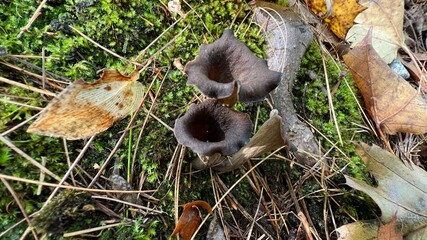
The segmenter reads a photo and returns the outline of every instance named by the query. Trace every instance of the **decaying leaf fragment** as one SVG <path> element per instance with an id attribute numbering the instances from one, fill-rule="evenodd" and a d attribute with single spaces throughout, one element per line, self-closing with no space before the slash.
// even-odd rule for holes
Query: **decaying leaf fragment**
<path id="1" fill-rule="evenodd" d="M 427 132 L 427 103 L 416 89 L 415 89 L 406 81 L 392 71 L 376 52 L 373 47 L 371 41 L 372 35 L 370 30 L 365 39 L 361 42 L 343 58 L 352 73 L 354 79 L 364 99 L 366 107 L 370 115 L 376 124 L 378 129 L 383 131 L 388 134 L 395 134 L 398 132 L 402 132 L 418 134 L 422 134 Z"/>
<path id="2" fill-rule="evenodd" d="M 398 49 L 404 44 L 403 24 L 404 12 L 404 0 L 362 0 L 358 2 L 368 9 L 359 14 L 354 20 L 355 24 L 349 30 L 346 36 L 346 40 L 352 44 L 352 47 L 363 41 L 364 38 L 367 34 L 370 28 L 373 28 L 373 46 L 383 60 L 387 63 L 389 63 L 396 58 Z"/>
<path id="3" fill-rule="evenodd" d="M 329 7 L 332 10 L 328 14 L 328 8 L 327 4 L 328 0 L 306 0 L 307 5 L 313 12 L 321 17 L 325 17 L 324 21 L 330 25 L 331 30 L 335 35 L 341 39 L 345 39 L 346 34 L 349 28 L 353 27 L 353 22 L 358 14 L 366 9 L 366 7 L 359 5 L 356 0 L 339 0 L 329 1 L 333 5 Z"/>
<path id="4" fill-rule="evenodd" d="M 198 207 L 202 207 L 204 209 L 210 214 L 212 213 L 212 209 L 210 205 L 206 201 L 197 200 L 183 205 L 183 211 L 175 228 L 171 236 L 178 234 L 185 240 L 190 240 L 195 232 L 198 228 L 202 220 Z"/>
<path id="5" fill-rule="evenodd" d="M 346 184 L 369 195 L 378 205 L 381 210 L 381 223 L 390 223 L 396 216 L 396 222 L 392 223 L 395 227 L 396 233 L 390 236 L 398 237 L 401 233 L 407 239 L 425 239 L 427 235 L 427 172 L 415 165 L 410 167 L 405 166 L 399 158 L 375 145 L 371 146 L 361 143 L 356 146 L 356 151 L 363 161 L 370 172 L 374 176 L 378 183 L 377 187 L 371 186 L 362 181 L 346 176 L 347 183 Z M 378 237 L 377 234 L 382 234 L 379 230 L 379 223 L 376 219 L 371 221 L 357 222 L 342 226 L 336 230 L 340 233 L 340 239 L 371 239 Z"/>
<path id="6" fill-rule="evenodd" d="M 83 139 L 89 137 L 106 130 L 115 122 L 124 118 L 134 112 L 135 112 L 143 96 L 143 85 L 137 81 L 140 73 L 136 70 L 128 76 L 122 75 L 118 70 L 106 70 L 102 74 L 101 78 L 92 83 L 88 83 L 82 80 L 78 80 L 74 82 L 65 89 L 47 105 L 37 120 L 28 128 L 27 132 L 56 137 L 64 137 L 69 140 Z"/>
<path id="7" fill-rule="evenodd" d="M 384 224 L 380 224 L 379 229 L 378 228 L 377 240 L 399 240 L 403 239 L 403 235 L 399 232 L 397 230 L 397 225 L 396 227 L 397 221 L 397 217 L 398 216 L 394 215 L 393 216 L 389 223 Z"/>

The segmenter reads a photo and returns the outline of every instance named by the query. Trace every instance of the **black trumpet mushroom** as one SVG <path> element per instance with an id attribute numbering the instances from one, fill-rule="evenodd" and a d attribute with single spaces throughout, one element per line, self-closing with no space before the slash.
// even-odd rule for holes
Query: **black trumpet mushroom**
<path id="1" fill-rule="evenodd" d="M 186 114 L 175 121 L 174 132 L 177 142 L 190 148 L 196 153 L 203 156 L 211 156 L 215 154 L 219 154 L 227 156 L 239 151 L 249 140 L 252 128 L 252 122 L 247 114 L 238 112 L 219 104 L 213 99 L 209 99 L 199 104 L 195 104 L 190 107 Z"/>
<path id="2" fill-rule="evenodd" d="M 251 102 L 263 100 L 271 91 L 277 87 L 281 79 L 281 73 L 275 71 L 269 70 L 266 60 L 260 58 L 254 55 L 248 47 L 234 36 L 232 30 L 225 30 L 222 36 L 214 42 L 210 44 L 202 44 L 198 56 L 186 65 L 184 70 L 188 76 L 188 83 L 197 86 L 202 93 L 211 98 L 222 99 L 229 97 L 233 94 L 235 87 L 239 87 L 238 92 L 238 100 L 242 102 Z"/>

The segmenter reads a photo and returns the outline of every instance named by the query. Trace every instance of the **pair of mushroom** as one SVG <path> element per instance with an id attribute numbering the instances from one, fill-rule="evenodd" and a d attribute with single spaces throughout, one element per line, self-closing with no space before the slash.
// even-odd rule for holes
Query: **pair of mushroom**
<path id="1" fill-rule="evenodd" d="M 244 43 L 235 38 L 231 30 L 226 30 L 221 37 L 211 44 L 202 44 L 198 56 L 186 65 L 184 70 L 188 76 L 188 84 L 194 85 L 206 96 L 212 98 L 191 106 L 185 115 L 175 121 L 174 133 L 179 143 L 190 148 L 201 157 L 196 163 L 196 168 L 201 169 L 208 167 L 215 167 L 221 171 L 229 171 L 244 163 L 245 161 L 262 153 L 283 146 L 284 142 L 280 134 L 280 127 L 281 119 L 276 112 L 270 116 L 270 120 L 265 123 L 254 137 L 249 141 L 252 129 L 252 124 L 249 115 L 230 109 L 237 100 L 245 103 L 263 100 L 280 83 L 281 73 L 269 70 L 266 61 L 254 55 Z M 225 161 L 223 156 L 233 156 Z M 251 149 L 243 148 L 249 145 Z"/>

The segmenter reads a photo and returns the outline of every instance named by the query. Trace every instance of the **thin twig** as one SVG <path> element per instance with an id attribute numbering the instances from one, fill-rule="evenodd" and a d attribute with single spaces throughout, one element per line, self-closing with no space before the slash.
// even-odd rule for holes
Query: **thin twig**
<path id="1" fill-rule="evenodd" d="M 67 145 L 67 141 L 65 137 L 63 137 L 62 140 L 63 140 L 63 144 L 66 157 L 67 161 L 68 167 L 71 168 L 71 160 L 69 154 L 68 146 Z M 74 186 L 76 185 L 75 178 L 74 180 L 74 176 L 72 173 L 70 174 L 71 180 Z"/>
<path id="2" fill-rule="evenodd" d="M 0 61 L 0 64 L 2 64 L 19 72 L 26 75 L 31 76 L 40 80 L 43 81 L 43 76 L 40 75 L 26 70 L 15 65 L 5 62 Z M 65 84 L 69 84 L 69 82 L 62 81 L 51 78 L 45 77 L 45 82 L 51 86 L 58 89 L 62 91 L 64 88 L 52 82 L 55 82 Z M 46 69 L 44 72 L 47 73 Z"/>
<path id="3" fill-rule="evenodd" d="M 42 88 L 45 89 L 46 76 L 45 65 L 45 49 L 46 48 L 42 47 Z"/>
<path id="4" fill-rule="evenodd" d="M 60 178 L 55 174 L 45 167 L 38 162 L 27 154 L 17 147 L 10 141 L 4 137 L 2 136 L 0 136 L 0 140 L 10 148 L 27 160 L 42 171 L 49 175 L 55 179 L 59 181 L 61 181 L 61 178 Z"/>
<path id="5" fill-rule="evenodd" d="M 92 196 L 93 199 L 100 199 L 112 201 L 124 204 L 138 208 L 147 211 L 147 213 L 152 213 L 161 214 L 165 213 L 162 211 L 153 209 L 143 206 L 129 202 L 113 198 L 111 198 L 103 196 Z"/>
<path id="6" fill-rule="evenodd" d="M 40 182 L 44 182 L 45 176 L 46 175 L 44 171 L 41 170 L 40 173 L 39 180 Z M 40 195 L 42 190 L 43 185 L 39 185 L 37 189 L 37 191 L 36 195 Z M 46 164 L 46 158 L 47 157 L 43 156 L 40 158 L 42 159 L 42 163 L 41 163 L 45 168 Z"/>
<path id="7" fill-rule="evenodd" d="M 42 112 L 38 112 L 38 113 L 25 120 L 18 124 L 6 131 L 0 134 L 0 136 L 4 137 L 5 136 L 12 132 L 21 127 L 30 121 L 38 117 L 41 113 Z"/>
<path id="8" fill-rule="evenodd" d="M 43 108 L 38 107 L 23 103 L 14 101 L 1 98 L 0 99 L 1 103 L 2 102 L 16 105 L 29 108 L 37 110 L 42 110 Z"/>
<path id="9" fill-rule="evenodd" d="M 0 77 L 0 81 L 5 83 L 9 84 L 25 89 L 35 92 L 51 96 L 56 96 L 56 94 L 51 92 L 47 90 L 39 89 L 28 85 L 13 81 L 14 80 L 7 79 L 3 77 Z"/>
<path id="10" fill-rule="evenodd" d="M 130 63 L 137 66 L 144 67 L 141 64 L 133 61 L 131 61 L 124 57 L 119 55 L 116 53 L 99 44 L 81 32 L 77 29 L 71 26 L 69 26 L 72 30 L 76 32 L 83 37 L 98 47 L 112 55 L 122 60 Z"/>
<path id="11" fill-rule="evenodd" d="M 36 70 L 40 72 L 40 73 L 42 72 L 42 68 L 27 61 L 13 56 L 9 56 L 9 58 L 16 62 L 20 63 L 34 70 Z M 60 83 L 64 83 L 65 84 L 70 82 L 71 80 L 67 78 L 61 76 L 48 71 L 45 72 L 53 78 L 55 78 L 53 81 Z M 60 79 L 61 80 L 56 80 L 56 79 Z"/>
<path id="12" fill-rule="evenodd" d="M 28 215 L 27 214 L 25 208 L 22 204 L 19 198 L 16 193 L 6 180 L 4 178 L 0 177 L 1 180 L 11 194 L 21 211 L 21 212 L 23 215 L 28 224 L 28 226 L 33 230 L 31 230 L 35 239 L 38 240 L 38 237 L 36 231 L 31 227 L 32 225 Z"/>
<path id="13" fill-rule="evenodd" d="M 38 7 L 28 22 L 26 26 L 22 28 L 20 32 L 17 36 L 17 38 L 20 38 L 24 32 L 25 33 L 30 28 L 32 24 L 37 18 L 41 13 L 41 10 L 43 6 L 44 6 L 47 1 L 48 0 L 43 0 Z"/>
<path id="14" fill-rule="evenodd" d="M 264 189 L 262 187 L 260 194 L 259 200 L 258 203 L 257 208 L 254 214 L 253 220 L 249 229 L 249 231 L 247 235 L 247 240 L 250 240 L 251 238 L 253 228 L 257 218 L 258 213 L 260 209 L 261 204 L 263 197 L 263 193 Z"/>
<path id="15" fill-rule="evenodd" d="M 77 157 L 73 163 L 69 168 L 59 183 L 59 185 L 61 185 L 66 181 L 68 177 L 72 172 L 75 167 L 83 157 L 90 145 L 93 140 L 94 140 L 95 136 L 92 136 L 87 142 L 82 150 Z M 51 194 L 44 204 L 43 207 L 46 207 L 50 200 L 54 199 L 53 198 L 60 188 L 58 187 L 56 187 L 52 192 Z"/>
<path id="16" fill-rule="evenodd" d="M 341 134 L 336 116 L 334 108 L 334 106 L 330 89 L 329 82 L 328 74 L 325 57 L 324 54 L 321 54 L 322 59 L 322 63 L 324 72 L 325 80 L 327 91 L 328 102 L 330 110 L 332 117 L 337 133 L 340 143 L 341 146 L 343 146 L 343 141 L 341 135 Z M 325 50 L 323 45 L 321 45 L 321 48 L 324 52 Z"/>
<path id="17" fill-rule="evenodd" d="M 81 191 L 99 193 L 109 193 L 130 194 L 135 194 L 140 193 L 138 194 L 152 193 L 158 191 L 156 190 L 145 190 L 141 191 L 133 190 L 109 190 L 99 189 L 85 188 L 73 186 L 56 184 L 44 182 L 41 182 L 33 180 L 16 177 L 0 174 L 0 178 L 3 178 L 9 180 L 21 182 L 38 185 L 41 185 L 49 187 L 55 187 L 64 189 L 68 189 Z"/>
<path id="18" fill-rule="evenodd" d="M 134 170 L 134 166 L 136 159 L 137 154 L 139 147 L 140 141 L 146 125 L 148 121 L 150 114 L 147 114 L 145 118 L 144 117 L 144 121 L 140 131 L 139 132 L 136 143 L 134 149 L 133 155 L 132 157 L 131 174 L 133 177 Z M 157 91 L 149 109 L 148 108 L 148 113 L 151 113 L 155 105 L 156 100 L 159 95 L 162 88 L 164 82 L 169 71 L 168 69 L 168 71 L 163 78 L 162 76 L 161 78 L 160 71 L 159 73 L 155 75 L 155 77 L 150 85 L 150 90 L 152 85 L 156 80 L 158 76 L 161 80 L 161 82 L 159 87 Z M 149 89 L 148 92 L 150 91 Z"/>
<path id="19" fill-rule="evenodd" d="M 64 233 L 63 236 L 64 238 L 75 237 L 80 235 L 87 234 L 93 232 L 100 231 L 106 229 L 113 228 L 121 225 L 122 224 L 120 221 L 119 223 L 115 223 L 107 225 L 97 227 L 83 230 L 76 231 L 74 232 Z"/>

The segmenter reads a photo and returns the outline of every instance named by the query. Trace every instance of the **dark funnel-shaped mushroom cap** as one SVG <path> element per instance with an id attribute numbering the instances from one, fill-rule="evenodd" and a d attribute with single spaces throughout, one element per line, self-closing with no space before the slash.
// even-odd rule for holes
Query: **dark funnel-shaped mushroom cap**
<path id="1" fill-rule="evenodd" d="M 254 55 L 248 47 L 234 36 L 232 30 L 225 30 L 221 38 L 208 45 L 202 44 L 198 56 L 186 65 L 185 71 L 188 75 L 188 84 L 192 84 L 198 87 L 202 93 L 209 97 L 220 99 L 225 98 L 231 95 L 234 88 L 234 81 L 240 81 L 241 85 L 239 96 L 239 100 L 243 102 L 249 102 L 258 101 L 264 99 L 268 93 L 277 87 L 281 79 L 281 73 L 269 70 L 266 61 Z"/>
<path id="2" fill-rule="evenodd" d="M 212 98 L 199 104 L 191 106 L 187 113 L 176 121 L 174 129 L 174 133 L 179 143 L 191 148 L 196 153 L 206 156 L 210 156 L 219 153 L 223 155 L 230 155 L 236 152 L 249 141 L 252 128 L 252 123 L 247 114 L 238 112 L 218 104 Z"/>

